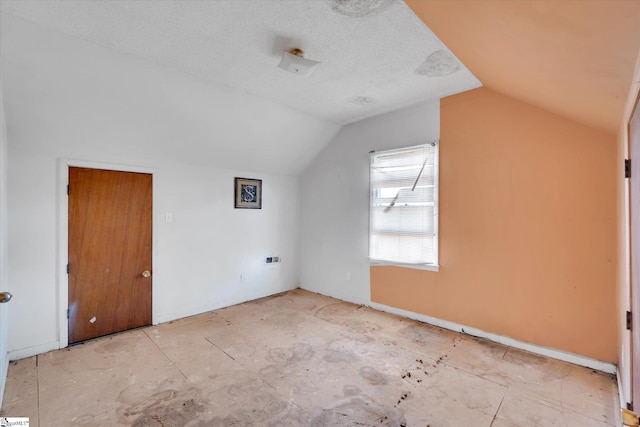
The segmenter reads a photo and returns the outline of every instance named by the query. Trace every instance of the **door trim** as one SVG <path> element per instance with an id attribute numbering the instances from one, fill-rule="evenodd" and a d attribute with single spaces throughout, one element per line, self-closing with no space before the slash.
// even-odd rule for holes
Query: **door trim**
<path id="1" fill-rule="evenodd" d="M 627 310 L 634 312 L 635 307 L 633 299 L 639 295 L 634 295 L 632 275 L 633 261 L 632 232 L 632 211 L 631 198 L 632 194 L 631 179 L 625 179 L 625 184 L 624 189 L 625 195 L 625 225 L 626 229 L 625 236 L 626 266 L 625 277 L 626 281 Z M 636 372 L 640 367 L 634 365 L 634 331 L 623 330 L 622 347 L 621 351 L 623 360 L 619 361 L 619 365 L 624 365 L 624 358 L 627 357 L 626 365 L 622 368 L 627 368 L 622 380 L 623 393 L 627 399 L 620 402 L 621 407 L 625 408 L 627 402 L 637 403 L 633 402 L 634 392 L 634 379 Z M 640 109 L 640 90 L 637 90 L 633 99 L 630 111 L 627 117 L 625 117 L 624 136 L 625 159 L 631 159 L 631 122 L 637 109 Z"/>
<path id="2" fill-rule="evenodd" d="M 148 167 L 77 160 L 73 159 L 58 159 L 57 172 L 58 176 L 56 184 L 57 190 L 57 208 L 58 212 L 57 237 L 58 246 L 57 251 L 56 279 L 57 291 L 57 325 L 59 348 L 67 347 L 69 343 L 67 311 L 68 307 L 68 276 L 66 270 L 68 259 L 68 208 L 67 187 L 69 180 L 69 167 L 77 167 L 127 172 L 144 173 L 152 175 L 152 261 L 154 276 L 152 283 L 152 324 L 157 325 L 157 293 L 158 285 L 161 275 L 161 269 L 158 262 L 158 254 L 157 233 L 159 229 L 158 204 L 158 194 L 156 181 L 157 169 Z"/>

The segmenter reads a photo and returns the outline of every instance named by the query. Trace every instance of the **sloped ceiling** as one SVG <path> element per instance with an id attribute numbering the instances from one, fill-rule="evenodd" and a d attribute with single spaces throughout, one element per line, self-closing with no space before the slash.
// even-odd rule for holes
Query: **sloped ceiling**
<path id="1" fill-rule="evenodd" d="M 382 113 L 480 86 L 480 82 L 451 56 L 460 69 L 448 75 L 428 75 L 430 71 L 438 71 L 438 62 L 432 70 L 419 69 L 431 54 L 439 51 L 446 56 L 451 53 L 401 0 L 300 0 L 278 1 L 250 0 L 183 1 L 59 0 L 40 1 L 22 0 L 1 0 L 0 11 L 61 33 L 193 75 L 202 81 L 226 85 L 283 104 L 319 118 L 341 125 Z M 277 68 L 283 51 L 300 47 L 307 58 L 321 63 L 310 77 L 291 74 Z"/>
<path id="2" fill-rule="evenodd" d="M 532 0 L 438 1 L 406 0 L 409 6 L 485 86 L 502 93 L 584 123 L 611 132 L 616 132 L 620 126 L 640 47 L 640 0 L 556 0 L 552 1 Z"/>

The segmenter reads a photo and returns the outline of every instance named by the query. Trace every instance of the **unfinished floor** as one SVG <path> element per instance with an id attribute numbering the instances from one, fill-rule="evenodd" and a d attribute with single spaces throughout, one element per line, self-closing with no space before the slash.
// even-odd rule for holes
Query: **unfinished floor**
<path id="1" fill-rule="evenodd" d="M 492 427 L 513 426 L 620 426 L 617 387 L 613 376 L 445 330 L 301 290 L 295 291 L 163 324 L 90 341 L 77 346 L 10 363 L 2 416 L 30 416 L 31 426 L 246 426 L 457 426 Z"/>

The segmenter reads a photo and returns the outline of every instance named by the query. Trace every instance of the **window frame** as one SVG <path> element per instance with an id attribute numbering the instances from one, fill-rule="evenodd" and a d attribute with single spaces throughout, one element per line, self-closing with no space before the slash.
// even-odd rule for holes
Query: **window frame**
<path id="1" fill-rule="evenodd" d="M 392 266 L 438 272 L 439 270 L 439 139 L 422 144 L 388 149 L 370 151 L 369 172 L 369 215 L 368 238 L 368 257 L 370 266 Z M 371 156 L 382 153 L 407 150 L 416 149 L 426 145 L 431 145 L 434 147 L 433 186 L 433 202 L 434 206 L 433 213 L 433 263 L 414 263 L 372 258 L 371 253 L 372 229 L 372 222 L 373 212 L 372 208 L 373 194 Z"/>

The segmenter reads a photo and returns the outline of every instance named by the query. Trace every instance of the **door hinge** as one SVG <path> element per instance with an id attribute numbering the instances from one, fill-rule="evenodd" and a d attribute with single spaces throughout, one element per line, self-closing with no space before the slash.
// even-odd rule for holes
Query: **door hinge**
<path id="1" fill-rule="evenodd" d="M 68 308 L 66 312 L 67 316 L 67 319 L 69 319 L 69 310 Z"/>
<path id="2" fill-rule="evenodd" d="M 630 311 L 626 311 L 626 329 L 628 330 L 632 330 L 632 312 Z"/>
<path id="3" fill-rule="evenodd" d="M 630 411 L 631 411 L 635 410 L 633 408 L 634 406 L 632 402 L 627 402 L 626 405 L 626 409 Z"/>
<path id="4" fill-rule="evenodd" d="M 70 185 L 67 185 L 67 195 L 71 194 L 70 193 Z"/>
<path id="5" fill-rule="evenodd" d="M 67 264 L 66 271 L 68 275 L 70 272 L 70 264 Z"/>
<path id="6" fill-rule="evenodd" d="M 624 174 L 625 178 L 630 178 L 631 176 L 631 159 L 625 159 L 624 162 Z"/>

